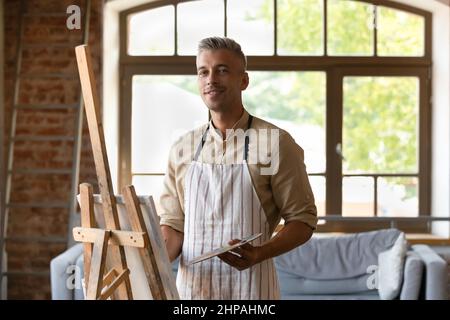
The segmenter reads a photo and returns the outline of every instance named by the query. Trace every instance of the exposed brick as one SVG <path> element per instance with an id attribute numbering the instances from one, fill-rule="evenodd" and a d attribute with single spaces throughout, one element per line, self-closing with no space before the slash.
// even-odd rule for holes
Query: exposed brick
<path id="1" fill-rule="evenodd" d="M 78 102 L 80 97 L 80 89 L 78 80 L 60 79 L 44 79 L 26 78 L 21 81 L 19 100 L 20 104 L 73 104 Z"/>
<path id="2" fill-rule="evenodd" d="M 28 43 L 33 44 L 42 42 L 63 43 L 71 42 L 72 43 L 81 43 L 82 39 L 82 33 L 81 29 L 77 29 L 69 30 L 66 25 L 66 17 L 39 17 L 31 16 L 26 18 L 24 26 L 24 40 Z"/>
<path id="3" fill-rule="evenodd" d="M 11 189 L 11 202 L 18 202 L 26 203 L 30 202 L 39 202 L 62 201 L 67 202 L 70 198 L 70 178 L 68 175 L 56 174 L 14 174 L 13 178 L 14 182 Z"/>
<path id="4" fill-rule="evenodd" d="M 9 215 L 8 234 L 19 234 L 25 236 L 54 236 L 65 237 L 67 233 L 67 226 L 69 214 L 68 209 L 58 208 L 12 208 Z"/>
<path id="5" fill-rule="evenodd" d="M 9 271 L 33 271 L 40 272 L 49 270 L 51 260 L 60 253 L 65 250 L 66 245 L 58 243 L 32 242 L 11 241 L 7 243 L 8 257 L 7 255 Z"/>
<path id="6" fill-rule="evenodd" d="M 48 12 L 61 12 L 66 13 L 67 6 L 74 5 L 78 5 L 83 9 L 83 5 L 87 0 L 48 0 L 44 1 L 40 0 L 27 0 L 27 12 L 31 13 Z"/>
<path id="7" fill-rule="evenodd" d="M 22 73 L 64 73 L 77 75 L 77 66 L 75 52 L 75 48 L 56 47 L 48 48 L 28 48 L 23 52 L 22 61 Z M 98 61 L 94 59 L 92 66 L 94 72 L 98 72 L 100 67 Z"/>
<path id="8" fill-rule="evenodd" d="M 22 110 L 18 112 L 17 119 L 17 136 L 22 135 L 30 135 L 41 136 L 43 135 L 52 136 L 56 135 L 73 136 L 75 131 L 75 109 L 65 109 L 63 110 Z"/>
<path id="9" fill-rule="evenodd" d="M 8 286 L 8 299 L 17 300 L 37 300 L 35 299 L 43 300 L 47 300 L 51 299 L 50 276 L 38 276 L 18 275 L 14 275 L 7 278 Z"/>
<path id="10" fill-rule="evenodd" d="M 20 0 L 8 0 L 7 2 L 6 0 L 4 6 L 5 16 L 10 16 L 17 17 L 18 12 L 20 7 Z"/>
<path id="11" fill-rule="evenodd" d="M 27 236 L 66 236 L 68 224 L 68 209 L 14 208 L 9 211 L 8 234 Z M 14 168 L 69 168 L 72 164 L 73 142 L 68 141 L 60 142 L 15 142 L 14 158 Z M 19 100 L 20 104 L 51 104 L 78 103 L 80 96 L 79 79 L 37 79 L 25 78 L 21 80 Z M 70 191 L 70 175 L 57 175 L 27 176 L 13 175 L 11 200 L 32 201 L 36 199 L 52 201 L 68 200 Z M 74 110 L 68 111 L 33 110 L 29 111 L 19 110 L 17 116 L 16 135 L 73 135 L 75 127 Z M 5 114 L 6 122 L 4 128 L 5 138 L 9 136 L 10 119 L 13 102 L 16 52 L 18 44 L 19 16 L 19 0 L 9 0 L 4 2 L 5 12 Z M 77 73 L 74 48 L 49 48 L 30 48 L 23 51 L 21 73 Z M 65 244 L 35 243 L 12 243 L 7 244 L 9 270 L 48 271 L 50 260 L 66 249 Z M 67 30 L 66 25 L 66 17 L 28 17 L 24 19 L 24 41 L 31 44 L 48 43 L 81 43 L 83 30 Z M 48 276 L 31 276 L 16 275 L 8 277 L 8 298 L 13 299 L 50 299 L 50 284 Z M 93 0 L 90 27 L 89 44 L 92 56 L 93 70 L 96 76 L 99 92 L 101 92 L 102 16 L 103 0 Z M 86 122 L 84 119 L 80 167 L 80 182 L 88 182 L 94 185 L 94 192 L 98 193 L 97 180 Z M 66 13 L 67 6 L 74 4 L 81 5 L 83 13 L 85 0 L 26 0 L 26 13 Z M 7 140 L 2 143 L 7 147 Z"/>
<path id="12" fill-rule="evenodd" d="M 14 154 L 14 168 L 54 168 L 59 169 L 71 167 L 72 163 L 73 141 L 54 141 L 50 142 L 46 141 L 18 141 L 15 143 Z"/>

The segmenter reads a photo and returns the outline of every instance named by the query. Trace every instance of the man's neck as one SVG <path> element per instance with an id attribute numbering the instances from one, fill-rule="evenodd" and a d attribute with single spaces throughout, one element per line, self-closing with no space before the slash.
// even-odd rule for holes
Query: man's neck
<path id="1" fill-rule="evenodd" d="M 224 140 L 226 139 L 226 131 L 227 129 L 231 129 L 242 116 L 243 112 L 244 114 L 244 109 L 241 105 L 241 108 L 237 109 L 234 110 L 236 111 L 228 112 L 217 112 L 211 111 L 211 116 L 214 127 L 220 130 L 221 133 Z"/>

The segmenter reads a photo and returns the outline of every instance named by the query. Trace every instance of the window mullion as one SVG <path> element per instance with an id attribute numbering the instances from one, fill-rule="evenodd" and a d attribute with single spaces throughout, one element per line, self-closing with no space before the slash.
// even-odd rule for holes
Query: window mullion
<path id="1" fill-rule="evenodd" d="M 419 215 L 431 215 L 431 153 L 429 149 L 431 138 L 431 112 L 427 111 L 431 109 L 430 95 L 431 89 L 430 80 L 428 78 L 428 73 L 425 69 L 419 77 L 420 84 L 419 103 L 419 162 Z"/>
<path id="2" fill-rule="evenodd" d="M 378 38 L 378 22 L 377 7 L 375 4 L 373 7 L 373 30 L 374 34 L 373 39 L 374 52 L 374 56 L 378 56 L 378 50 L 377 46 Z"/>
<path id="3" fill-rule="evenodd" d="M 224 0 L 224 36 L 227 37 L 227 0 Z"/>
<path id="4" fill-rule="evenodd" d="M 274 12 L 274 55 L 277 55 L 277 34 L 278 30 L 277 25 L 278 24 L 277 19 L 277 0 L 273 0 Z"/>
<path id="5" fill-rule="evenodd" d="M 336 151 L 336 146 L 342 142 L 342 111 L 343 97 L 342 76 L 338 75 L 335 69 L 331 69 L 327 71 L 326 116 L 326 215 L 342 215 L 342 160 Z"/>
<path id="6" fill-rule="evenodd" d="M 178 32 L 177 28 L 178 22 L 178 4 L 174 4 L 174 33 L 175 31 L 174 38 L 174 55 L 177 56 L 178 54 Z"/>

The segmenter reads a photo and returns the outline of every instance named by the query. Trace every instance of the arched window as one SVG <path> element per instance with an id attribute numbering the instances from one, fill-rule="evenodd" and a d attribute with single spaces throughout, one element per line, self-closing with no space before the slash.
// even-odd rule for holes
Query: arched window
<path id="1" fill-rule="evenodd" d="M 207 121 L 208 113 L 197 92 L 195 63 L 196 47 L 200 39 L 214 35 L 231 37 L 240 43 L 248 59 L 250 86 L 244 93 L 244 105 L 249 112 L 273 123 L 288 131 L 305 150 L 305 160 L 319 213 L 327 221 L 318 227 L 324 231 L 359 231 L 388 225 L 391 221 L 404 230 L 427 232 L 427 222 L 419 218 L 430 215 L 431 112 L 430 108 L 431 68 L 431 13 L 387 0 L 211 0 L 183 1 L 157 1 L 122 12 L 120 18 L 121 107 L 120 111 L 119 186 L 133 183 L 139 193 L 159 194 L 170 147 L 177 136 Z M 356 217 L 365 217 L 357 224 L 353 223 Z M 399 218 L 418 217 L 412 222 Z"/>

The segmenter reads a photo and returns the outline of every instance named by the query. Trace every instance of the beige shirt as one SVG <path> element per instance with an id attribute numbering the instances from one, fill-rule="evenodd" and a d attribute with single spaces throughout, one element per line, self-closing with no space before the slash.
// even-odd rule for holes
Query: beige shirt
<path id="1" fill-rule="evenodd" d="M 308 178 L 304 162 L 304 153 L 302 149 L 287 132 L 261 119 L 254 117 L 249 132 L 248 167 L 255 190 L 263 208 L 272 233 L 282 218 L 287 222 L 295 220 L 301 220 L 315 230 L 317 222 L 317 213 L 313 195 Z M 173 145 L 170 152 L 168 165 L 164 180 L 164 187 L 160 200 L 161 209 L 159 213 L 161 225 L 167 225 L 181 232 L 184 232 L 184 178 L 187 170 L 196 152 L 200 141 L 207 127 L 206 125 L 193 130 L 182 137 Z M 220 131 L 215 128 L 211 120 L 204 145 L 197 160 L 205 163 L 226 164 L 243 163 L 245 139 L 243 134 L 247 127 L 249 116 L 246 110 L 231 130 L 227 130 L 225 141 Z"/>

